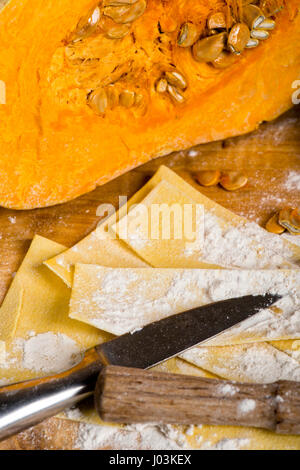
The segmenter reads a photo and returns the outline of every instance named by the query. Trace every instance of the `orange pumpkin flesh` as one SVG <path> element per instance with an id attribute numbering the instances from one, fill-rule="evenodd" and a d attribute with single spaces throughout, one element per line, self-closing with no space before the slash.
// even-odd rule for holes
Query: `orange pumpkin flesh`
<path id="1" fill-rule="evenodd" d="M 288 5 L 276 17 L 276 30 L 256 49 L 244 51 L 234 64 L 225 69 L 216 69 L 209 64 L 195 62 L 189 49 L 177 47 L 176 39 L 179 27 L 186 21 L 196 21 L 203 27 L 208 16 L 220 6 L 221 0 L 148 0 L 146 12 L 132 24 L 130 33 L 122 39 L 108 39 L 102 34 L 94 34 L 76 43 L 69 43 L 80 19 L 100 3 L 94 0 L 10 0 L 0 14 L 0 79 L 6 83 L 7 103 L 0 106 L 0 205 L 10 208 L 27 209 L 48 206 L 70 200 L 153 158 L 198 144 L 246 133 L 256 128 L 260 122 L 273 119 L 291 107 L 292 84 L 300 75 L 300 29 L 299 0 L 289 0 Z M 98 86 L 116 80 L 121 88 L 141 93 L 143 98 L 142 105 L 129 108 L 118 106 L 97 115 L 87 103 L 87 95 Z M 185 100 L 183 104 L 176 103 L 169 97 L 156 91 L 155 86 L 160 74 L 174 64 L 187 80 L 188 86 L 184 92 Z"/>

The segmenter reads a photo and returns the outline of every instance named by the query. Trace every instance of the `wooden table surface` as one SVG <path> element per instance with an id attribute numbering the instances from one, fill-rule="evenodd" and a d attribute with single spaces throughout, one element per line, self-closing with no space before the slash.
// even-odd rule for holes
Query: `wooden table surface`
<path id="1" fill-rule="evenodd" d="M 88 194 L 68 203 L 50 208 L 28 211 L 13 211 L 0 208 L 0 304 L 11 282 L 13 273 L 17 270 L 35 234 L 39 234 L 70 247 L 92 231 L 100 221 L 96 214 L 97 208 L 101 203 L 112 203 L 117 206 L 119 195 L 132 196 L 153 174 L 161 164 L 167 165 L 194 185 L 193 174 L 202 169 L 243 170 L 249 177 L 249 185 L 240 191 L 233 193 L 227 192 L 218 187 L 200 189 L 203 193 L 238 214 L 245 216 L 254 221 L 263 224 L 274 211 L 286 205 L 300 206 L 300 191 L 291 191 L 284 185 L 291 170 L 300 172 L 300 105 L 271 123 L 263 123 L 259 130 L 249 135 L 196 147 L 197 155 L 188 151 L 176 153 L 153 161 L 128 173 Z M 0 449 L 73 449 L 79 424 L 53 418 L 0 444 Z"/>

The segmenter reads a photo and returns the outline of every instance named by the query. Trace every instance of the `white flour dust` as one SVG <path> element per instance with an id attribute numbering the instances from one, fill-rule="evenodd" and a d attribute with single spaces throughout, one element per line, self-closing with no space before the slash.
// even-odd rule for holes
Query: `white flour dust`
<path id="1" fill-rule="evenodd" d="M 110 449 L 119 450 L 176 450 L 189 449 L 185 434 L 181 431 L 173 426 L 167 425 L 143 424 L 119 427 L 113 426 L 101 426 L 81 424 L 79 430 L 77 441 L 75 447 L 82 450 Z"/>
<path id="2" fill-rule="evenodd" d="M 285 183 L 285 188 L 289 191 L 300 191 L 300 171 L 291 171 L 288 176 Z"/>
<path id="3" fill-rule="evenodd" d="M 218 393 L 222 396 L 234 396 L 239 390 L 237 386 L 234 386 L 230 384 L 223 384 L 225 385 L 220 385 L 218 388 Z"/>
<path id="4" fill-rule="evenodd" d="M 79 430 L 75 448 L 82 450 L 95 450 L 99 449 L 128 450 L 184 450 L 193 449 L 189 445 L 187 439 L 192 433 L 194 426 L 188 426 L 186 429 L 169 425 L 147 424 L 124 426 L 121 428 L 114 426 L 101 426 L 81 424 Z M 198 444 L 198 448 L 202 450 L 242 450 L 249 446 L 251 442 L 250 439 L 222 439 L 214 443 L 205 440 L 199 435 L 196 439 Z"/>
<path id="5" fill-rule="evenodd" d="M 255 400 L 251 399 L 243 399 L 238 405 L 238 411 L 241 415 L 245 415 L 251 412 L 256 408 L 256 404 Z"/>
<path id="6" fill-rule="evenodd" d="M 50 332 L 34 336 L 25 341 L 23 347 L 23 364 L 24 368 L 34 371 L 44 373 L 44 374 L 57 373 L 70 368 L 79 362 L 81 358 L 81 353 L 78 345 L 69 337 L 63 334 L 55 334 Z"/>
<path id="7" fill-rule="evenodd" d="M 224 350 L 224 358 L 216 359 L 213 351 L 209 348 L 202 347 L 194 348 L 182 354 L 181 357 L 195 365 L 203 368 L 221 377 L 232 381 L 254 383 L 272 383 L 281 380 L 300 381 L 300 366 L 299 362 L 283 352 L 266 343 L 255 343 L 253 344 L 246 344 L 232 347 L 227 356 Z"/>
<path id="8" fill-rule="evenodd" d="M 199 247 L 199 259 L 212 264 L 216 264 L 223 267 L 228 268 L 261 269 L 276 269 L 282 267 L 291 257 L 292 253 L 281 238 L 266 231 L 253 222 L 246 222 L 242 225 L 235 227 L 222 227 L 220 219 L 211 212 L 205 210 L 204 223 L 204 243 L 203 247 Z M 190 249 L 186 249 L 185 256 L 197 256 L 197 250 L 192 253 Z M 202 226 L 198 228 L 202 231 Z"/>

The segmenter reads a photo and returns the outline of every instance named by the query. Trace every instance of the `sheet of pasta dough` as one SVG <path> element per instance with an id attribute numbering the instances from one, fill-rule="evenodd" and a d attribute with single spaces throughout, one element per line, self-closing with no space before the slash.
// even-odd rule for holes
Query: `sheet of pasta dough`
<path id="1" fill-rule="evenodd" d="M 0 341 L 9 342 L 14 336 L 16 331 L 17 325 L 18 320 L 21 312 L 22 301 L 23 295 L 23 288 L 19 281 L 20 276 L 15 276 L 11 286 L 1 306 L 0 311 L 1 324 L 0 333 Z"/>
<path id="2" fill-rule="evenodd" d="M 167 181 L 162 181 L 145 197 L 141 203 L 110 228 L 139 255 L 153 267 L 195 268 L 212 267 L 220 266 L 226 268 L 263 269 L 294 268 L 298 266 L 290 262 L 300 262 L 300 250 L 298 246 L 292 244 L 288 246 L 285 239 L 269 233 L 254 223 L 236 216 L 208 199 L 188 185 L 195 192 L 197 197 L 191 198 L 190 194 L 180 187 Z M 164 227 L 169 225 L 173 212 L 172 208 L 180 206 L 183 221 L 188 205 L 195 204 L 203 208 L 203 212 L 196 220 L 196 241 L 189 243 L 183 237 L 182 242 L 165 239 L 165 232 Z M 160 218 L 154 216 L 154 210 L 157 206 L 161 208 Z M 168 205 L 169 211 L 163 206 Z M 160 235 L 153 237 L 152 233 Z M 174 217 L 180 218 L 176 213 Z"/>
<path id="3" fill-rule="evenodd" d="M 271 345 L 279 350 L 284 352 L 292 357 L 296 360 L 300 362 L 300 340 L 283 340 L 279 341 L 276 341 L 270 342 Z"/>
<path id="4" fill-rule="evenodd" d="M 106 232 L 104 225 L 99 227 L 84 239 L 68 250 L 64 250 L 63 252 L 49 260 L 45 260 L 44 264 L 63 280 L 69 288 L 72 286 L 73 276 L 73 268 L 75 263 L 79 262 L 100 264 L 104 266 L 113 267 L 127 266 L 128 267 L 146 267 L 149 265 L 145 262 L 129 249 L 126 244 L 115 237 Z"/>
<path id="5" fill-rule="evenodd" d="M 174 268 L 186 268 L 188 263 L 190 268 L 215 268 L 219 267 L 217 263 L 209 263 L 201 259 L 204 240 L 204 206 L 195 202 L 187 195 L 166 181 L 161 181 L 149 194 L 124 217 L 119 221 L 117 228 L 113 225 L 110 229 L 115 230 L 119 238 L 125 242 L 138 254 L 146 260 L 151 259 L 150 265 L 155 266 Z M 153 262 L 153 252 L 156 252 L 155 265 Z M 190 255 L 195 252 L 199 254 L 198 258 Z"/>
<path id="6" fill-rule="evenodd" d="M 256 383 L 272 383 L 281 380 L 285 380 L 300 381 L 300 362 L 294 359 L 287 354 L 267 343 L 256 343 L 247 345 L 238 345 L 222 347 L 196 347 L 179 356 L 183 359 L 195 365 L 203 368 L 218 376 L 237 382 Z"/>
<path id="7" fill-rule="evenodd" d="M 127 268 L 113 269 L 92 265 L 80 264 L 75 266 L 74 280 L 70 304 L 70 317 L 82 321 L 113 334 L 120 335 L 135 330 L 160 319 L 186 310 L 217 301 L 254 294 L 277 293 L 283 297 L 274 306 L 261 312 L 239 325 L 210 340 L 205 344 L 215 346 L 283 339 L 300 339 L 300 270 L 252 270 L 160 269 Z"/>
<path id="8" fill-rule="evenodd" d="M 5 342 L 1 341 L 0 342 L 0 367 L 2 363 L 4 363 L 6 356 L 6 351 Z"/>
<path id="9" fill-rule="evenodd" d="M 154 176 L 131 198 L 127 205 L 123 205 L 117 214 L 114 214 L 93 232 L 75 246 L 57 257 L 47 260 L 45 264 L 66 282 L 70 287 L 72 283 L 73 270 L 72 266 L 76 263 L 97 264 L 102 264 L 110 267 L 109 258 L 105 264 L 102 260 L 102 256 L 103 238 L 108 248 L 113 249 L 120 253 L 121 259 L 125 259 L 121 255 L 126 244 L 122 240 L 116 239 L 116 235 L 112 228 L 116 222 L 126 216 L 128 210 L 136 204 L 140 204 L 149 194 L 154 189 L 162 182 L 166 182 L 178 191 L 195 204 L 202 205 L 206 211 L 212 212 L 218 219 L 222 220 L 222 224 L 223 230 L 233 230 L 237 227 L 249 224 L 247 220 L 234 214 L 230 211 L 219 205 L 202 194 L 167 167 L 161 166 Z M 295 245 L 277 237 L 281 249 L 290 256 L 290 261 L 294 263 L 299 262 L 300 258 L 300 248 Z M 148 263 L 154 267 L 160 267 L 160 255 L 169 258 L 168 252 L 164 255 L 161 249 L 157 252 L 148 245 L 147 249 Z M 191 251 L 187 249 L 186 265 L 182 266 L 182 258 L 179 267 L 190 268 L 192 262 L 195 267 L 207 267 L 207 263 L 203 263 L 196 252 L 191 258 Z M 268 234 L 256 224 L 251 224 L 254 235 L 267 236 L 268 240 L 276 240 L 273 236 Z M 143 267 L 142 261 L 136 258 L 130 262 L 126 261 L 127 267 Z M 144 260 L 145 251 L 140 250 L 136 250 Z M 287 266 L 288 262 L 282 260 L 282 267 Z M 264 264 L 269 265 L 269 259 L 266 259 Z M 274 252 L 270 258 L 274 258 Z M 218 262 L 216 266 L 221 267 Z M 242 266 L 247 269 L 249 266 Z M 133 264 L 131 263 L 139 263 L 139 265 Z M 195 261 L 191 260 L 195 257 Z"/>

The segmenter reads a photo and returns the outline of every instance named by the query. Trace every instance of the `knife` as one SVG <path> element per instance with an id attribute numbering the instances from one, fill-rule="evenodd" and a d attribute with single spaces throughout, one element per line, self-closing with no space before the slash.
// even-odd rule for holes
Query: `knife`
<path id="1" fill-rule="evenodd" d="M 90 396 L 94 393 L 98 375 L 104 366 L 111 365 L 143 369 L 147 369 L 175 356 L 215 336 L 253 316 L 261 310 L 269 307 L 281 298 L 279 295 L 266 294 L 255 296 L 246 296 L 214 303 L 177 314 L 153 323 L 149 324 L 142 329 L 133 333 L 129 333 L 88 350 L 80 363 L 71 369 L 56 375 L 0 387 L 0 440 L 3 440 L 56 414 Z"/>

